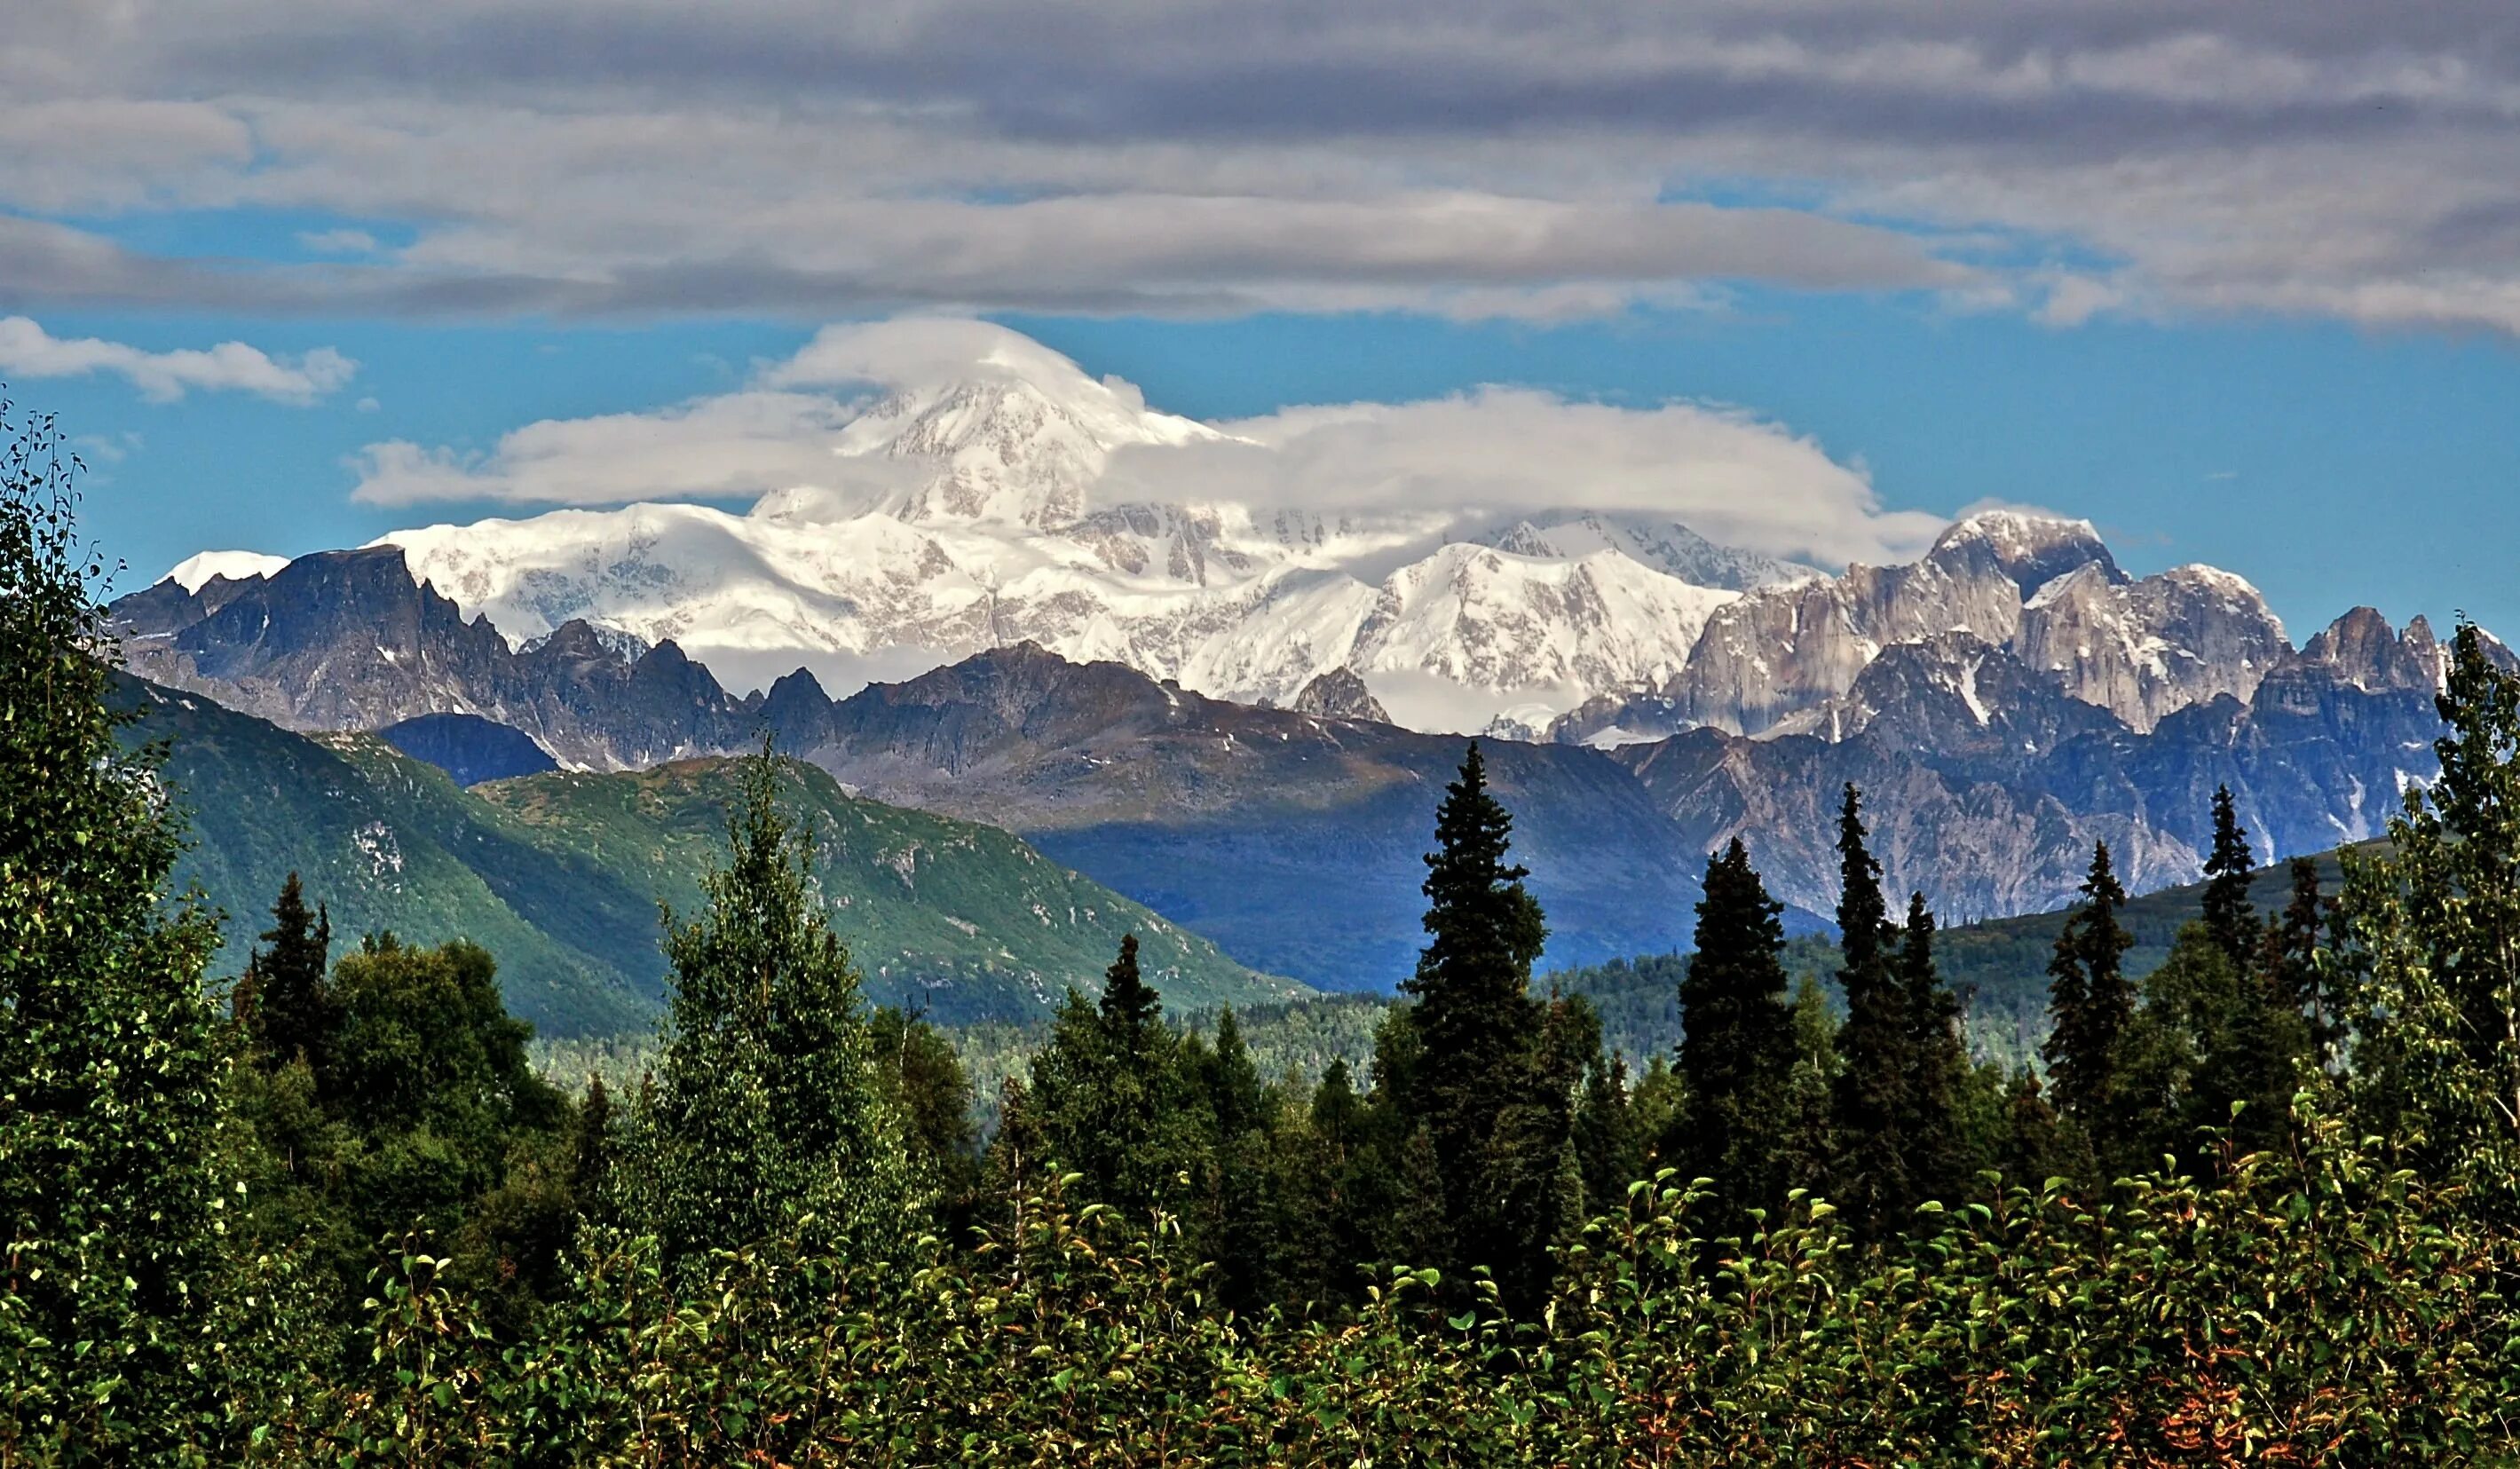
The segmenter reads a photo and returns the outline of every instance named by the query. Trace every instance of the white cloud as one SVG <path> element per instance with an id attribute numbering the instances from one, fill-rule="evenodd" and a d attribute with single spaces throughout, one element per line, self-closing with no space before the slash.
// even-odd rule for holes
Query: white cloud
<path id="1" fill-rule="evenodd" d="M 829 443 L 850 416 L 850 405 L 831 397 L 762 389 L 702 398 L 656 411 L 538 422 L 506 433 L 488 454 L 471 456 L 397 440 L 367 445 L 351 462 L 360 478 L 353 497 L 364 504 L 400 505 L 448 500 L 481 500 L 570 505 L 625 504 L 642 500 L 750 497 L 791 486 L 824 482 L 832 464 Z"/>
<path id="2" fill-rule="evenodd" d="M 206 348 L 155 352 L 102 338 L 57 338 L 29 317 L 0 317 L 0 378 L 38 378 L 111 373 L 127 378 L 151 401 L 175 401 L 193 389 L 244 391 L 290 404 L 306 405 L 345 385 L 355 374 L 356 363 L 330 347 L 318 347 L 296 358 L 276 358 L 244 342 L 228 341 Z"/>
<path id="3" fill-rule="evenodd" d="M 219 6 L 130 0 L 25 8 L 0 54 L 0 274 L 21 300 L 486 315 L 753 311 L 796 316 L 945 309 L 1205 313 L 1380 309 L 1552 319 L 1720 296 L 1736 280 L 1814 289 L 1916 289 L 2072 323 L 2096 313 L 2272 312 L 2520 331 L 2520 44 L 2496 0 L 2392 7 L 2098 5 L 2063 0 L 1852 0 L 1834 5 L 1601 0 L 1576 20 L 1528 0 L 1369 0 L 1274 14 L 1216 0 L 1011 6 L 1006 0 L 895 0 L 873 8 L 779 0 L 610 7 L 594 26 L 582 0 L 240 0 Z M 142 256 L 55 222 L 162 209 L 311 211 L 409 228 L 408 247 L 282 264 Z"/>
<path id="4" fill-rule="evenodd" d="M 1934 514 L 1884 510 L 1864 472 L 1835 461 L 1813 440 L 1735 409 L 1681 402 L 1636 409 L 1575 400 L 1526 388 L 1493 387 L 1432 401 L 1303 407 L 1217 425 L 1230 438 L 1121 447 L 1090 493 L 1093 504 L 1205 501 L 1478 526 L 1504 515 L 1566 508 L 1668 515 L 1723 543 L 1826 562 L 1904 560 L 1919 553 L 1946 522 Z M 762 366 L 747 388 L 651 411 L 534 423 L 504 435 L 489 453 L 471 456 L 397 440 L 370 445 L 353 461 L 359 501 L 389 506 L 450 500 L 586 505 L 756 496 L 804 487 L 837 491 L 836 503 L 864 506 L 918 466 L 901 460 L 833 454 L 870 385 L 914 389 L 975 377 L 1014 377 L 1092 389 L 1083 369 L 1049 348 L 1001 327 L 978 321 L 912 319 L 826 328 L 789 359 Z M 1102 382 L 1130 412 L 1146 403 L 1137 386 L 1106 378 Z"/>
<path id="5" fill-rule="evenodd" d="M 1110 500 L 1154 497 L 1169 483 L 1195 484 L 1206 498 L 1331 512 L 1453 510 L 1473 520 L 1552 508 L 1666 514 L 1720 542 L 1775 555 L 1828 562 L 1900 560 L 1918 555 L 1947 522 L 1940 515 L 1884 510 L 1865 474 L 1834 460 L 1810 438 L 1734 409 L 1680 402 L 1638 408 L 1579 401 L 1526 388 L 1493 387 L 1426 402 L 1294 408 L 1263 418 L 1221 423 L 1229 442 L 1122 450 L 1106 481 Z"/>

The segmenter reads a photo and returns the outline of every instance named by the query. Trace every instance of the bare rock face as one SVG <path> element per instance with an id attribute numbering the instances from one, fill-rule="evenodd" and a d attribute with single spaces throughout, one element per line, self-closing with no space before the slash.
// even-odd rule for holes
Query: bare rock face
<path id="1" fill-rule="evenodd" d="M 2125 579 L 2089 523 L 2002 511 L 1965 518 L 1949 528 L 1920 561 L 1900 567 L 1851 566 L 1842 578 L 1757 589 L 1714 613 L 1679 678 L 1653 694 L 1670 702 L 1682 722 L 1754 734 L 1846 691 L 1883 647 L 1963 631 L 1995 645 L 2008 645 L 2018 632 L 2025 601 L 2039 587 L 2079 569 L 2111 586 Z"/>
<path id="2" fill-rule="evenodd" d="M 2403 633 L 2393 630 L 2383 614 L 2368 606 L 2354 607 L 2312 638 L 2299 654 L 2301 662 L 2325 668 L 2340 680 L 2364 690 L 2432 690 L 2440 687 L 2445 671 L 2445 656 L 2427 621 L 2421 615 L 2411 620 Z"/>
<path id="3" fill-rule="evenodd" d="M 2246 701 L 2266 675 L 2292 655 L 2283 628 L 2255 588 L 2236 576 L 2201 565 L 2183 566 L 2134 582 L 2112 581 L 2088 564 L 2042 587 L 2025 604 L 2013 647 L 2027 665 L 2055 673 L 2075 696 L 2109 710 L 2137 731 L 2147 731 L 2172 711 L 2227 694 Z"/>
<path id="4" fill-rule="evenodd" d="M 155 682 L 211 697 L 233 709 L 298 731 L 375 730 L 430 714 L 472 714 L 519 730 L 563 762 L 594 769 L 638 768 L 687 756 L 744 748 L 759 722 L 671 641 L 627 657 L 619 640 L 583 622 L 567 623 L 525 651 L 512 650 L 484 617 L 464 620 L 455 603 L 411 577 L 399 548 L 382 547 L 301 556 L 266 579 L 204 584 L 203 597 L 166 582 L 114 604 L 114 623 L 131 672 Z"/>
<path id="5" fill-rule="evenodd" d="M 1372 694 L 1363 679 L 1351 668 L 1343 666 L 1317 676 L 1301 690 L 1290 706 L 1295 711 L 1326 719 L 1356 720 L 1386 724 L 1391 723 L 1388 714 Z"/>

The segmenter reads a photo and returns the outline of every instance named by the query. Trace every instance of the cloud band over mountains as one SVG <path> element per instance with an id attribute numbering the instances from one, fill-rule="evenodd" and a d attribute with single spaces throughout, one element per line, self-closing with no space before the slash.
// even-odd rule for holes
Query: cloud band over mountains
<path id="1" fill-rule="evenodd" d="M 1120 448 L 1091 491 L 1091 504 L 1221 503 L 1346 515 L 1458 516 L 1462 524 L 1555 509 L 1669 514 L 1718 541 L 1768 554 L 1832 562 L 1904 560 L 1916 556 L 1946 521 L 1929 513 L 1884 510 L 1865 475 L 1781 426 L 1725 407 L 1675 402 L 1640 409 L 1578 401 L 1525 388 L 1491 387 L 1428 401 L 1299 407 L 1215 425 L 1222 437 Z M 537 422 L 512 430 L 480 456 L 397 440 L 369 445 L 354 461 L 359 501 L 387 507 L 441 502 L 589 506 L 699 499 L 740 500 L 801 488 L 827 490 L 837 504 L 866 503 L 897 478 L 897 465 L 834 455 L 842 431 L 876 390 L 931 385 L 994 372 L 1082 376 L 1076 365 L 1016 334 L 982 322 L 927 319 L 827 328 L 788 360 L 764 366 L 745 388 L 647 411 Z M 1128 400 L 1139 401 L 1137 387 L 1105 379 Z"/>
<path id="2" fill-rule="evenodd" d="M 923 0 L 858 6 L 769 0 L 714 4 L 338 0 L 74 0 L 18 15 L 0 48 L 0 309 L 187 306 L 234 312 L 509 317 L 737 313 L 803 318 L 939 309 L 1199 314 L 1383 309 L 1549 318 L 1705 300 L 1743 283 L 1796 289 L 1924 291 L 1960 308 L 2023 310 L 2062 326 L 2099 314 L 2264 312 L 2520 332 L 2520 33 L 2502 5 L 2211 7 L 1997 0 L 1588 5 L 1374 0 L 1285 6 Z M 168 210 L 287 218 L 271 245 L 169 254 L 141 224 Z"/>

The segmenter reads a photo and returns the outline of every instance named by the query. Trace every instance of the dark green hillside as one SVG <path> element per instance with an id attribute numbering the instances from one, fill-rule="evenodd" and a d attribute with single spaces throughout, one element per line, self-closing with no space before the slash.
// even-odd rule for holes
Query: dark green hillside
<path id="1" fill-rule="evenodd" d="M 435 767 L 401 755 L 372 734 L 302 736 L 194 696 L 127 681 L 124 696 L 147 704 L 136 737 L 169 741 L 165 780 L 193 816 L 196 844 L 179 870 L 230 914 L 222 970 L 233 972 L 282 879 L 295 869 L 344 936 L 386 927 L 419 944 L 468 936 L 497 955 L 509 1005 L 551 1035 L 606 1035 L 647 1028 L 662 988 L 657 904 L 697 905 L 698 874 L 716 858 L 733 779 L 731 761 L 706 759 L 625 776 L 549 773 L 465 790 Z M 1299 984 L 1255 973 L 1149 911 L 1059 867 L 1002 830 L 850 798 L 827 775 L 798 766 L 792 797 L 822 835 L 817 878 L 867 975 L 872 1000 L 922 1006 L 938 1021 L 1028 1020 L 1045 1014 L 1070 982 L 1091 988 L 1125 931 L 1140 933 L 1150 971 L 1190 1007 L 1288 999 L 1309 993 Z"/>
<path id="2" fill-rule="evenodd" d="M 1000 1019 L 1047 1012 L 1072 982 L 1090 989 L 1125 932 L 1137 932 L 1148 978 L 1187 1008 L 1288 999 L 1311 993 L 1295 982 L 1259 975 L 1222 956 L 1213 944 L 1052 862 L 1020 840 L 996 828 L 852 798 L 824 772 L 793 764 L 788 801 L 817 831 L 820 859 L 815 875 L 878 1002 L 924 1005 L 938 1021 Z M 698 877 L 720 850 L 724 811 L 736 795 L 737 770 L 731 760 L 703 758 L 623 775 L 562 773 L 492 782 L 472 792 L 537 850 L 566 853 L 683 911 L 699 902 Z M 560 910 L 565 896 L 524 892 L 517 900 L 548 930 L 603 944 L 615 929 Z M 661 976 L 651 941 L 646 961 Z"/>
<path id="3" fill-rule="evenodd" d="M 645 1027 L 652 1020 L 656 992 L 654 963 L 634 973 L 538 928 L 505 899 L 485 873 L 533 869 L 564 883 L 570 864 L 500 837 L 479 819 L 489 811 L 433 767 L 394 755 L 367 735 L 313 740 L 194 696 L 133 683 L 128 696 L 148 701 L 136 736 L 169 743 L 163 779 L 193 821 L 194 845 L 177 868 L 177 882 L 196 882 L 227 914 L 227 943 L 213 970 L 234 974 L 288 872 L 299 871 L 311 898 L 329 906 L 337 934 L 346 938 L 384 927 L 422 944 L 468 936 L 498 957 L 502 986 L 512 1009 L 556 1032 L 599 1033 Z M 652 950 L 656 924 L 651 908 L 636 929 Z M 624 895 L 608 895 L 613 908 L 637 911 Z"/>

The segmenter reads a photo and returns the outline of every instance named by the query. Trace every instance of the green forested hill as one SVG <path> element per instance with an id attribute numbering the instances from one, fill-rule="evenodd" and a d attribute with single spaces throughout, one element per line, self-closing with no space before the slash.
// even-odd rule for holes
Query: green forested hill
<path id="1" fill-rule="evenodd" d="M 126 680 L 125 696 L 145 706 L 133 737 L 167 741 L 166 784 L 191 813 L 197 844 L 179 870 L 230 915 L 222 970 L 238 968 L 274 892 L 292 869 L 331 911 L 338 939 L 384 927 L 420 943 L 468 936 L 495 953 L 510 1006 L 552 1035 L 604 1035 L 644 1028 L 653 1016 L 663 980 L 657 903 L 695 907 L 699 876 L 716 855 L 736 773 L 726 759 L 691 761 L 630 775 L 548 774 L 463 789 L 434 767 L 401 756 L 371 734 L 302 736 L 201 699 Z M 820 834 L 816 877 L 878 1002 L 922 1006 L 939 1021 L 1026 1020 L 1046 1013 L 1070 982 L 1092 989 L 1124 932 L 1139 933 L 1150 977 L 1188 1005 L 1240 1004 L 1308 995 L 1300 984 L 1253 972 L 1197 936 L 1046 859 L 1018 839 L 995 828 L 854 799 L 822 772 L 791 766 L 792 801 Z"/>

